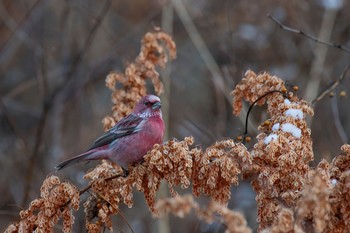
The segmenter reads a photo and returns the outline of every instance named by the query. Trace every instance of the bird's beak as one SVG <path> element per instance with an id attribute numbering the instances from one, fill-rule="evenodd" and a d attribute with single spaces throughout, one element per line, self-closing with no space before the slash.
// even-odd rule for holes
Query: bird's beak
<path id="1" fill-rule="evenodd" d="M 160 102 L 156 102 L 152 105 L 152 109 L 155 110 L 162 108 L 161 107 L 161 103 Z"/>

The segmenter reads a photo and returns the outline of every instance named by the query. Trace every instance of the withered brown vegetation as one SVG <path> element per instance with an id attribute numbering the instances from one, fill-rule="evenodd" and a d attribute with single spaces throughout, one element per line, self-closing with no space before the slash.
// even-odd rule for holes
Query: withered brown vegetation
<path id="1" fill-rule="evenodd" d="M 131 112 L 135 104 L 147 93 L 146 85 L 146 79 L 151 79 L 156 93 L 159 95 L 163 92 L 163 85 L 159 78 L 159 74 L 156 70 L 157 66 L 164 68 L 169 59 L 174 59 L 176 56 L 176 45 L 169 35 L 160 31 L 152 33 L 147 33 L 142 40 L 141 51 L 133 63 L 128 64 L 123 73 L 119 73 L 113 72 L 108 75 L 106 79 L 106 86 L 112 91 L 112 103 L 114 104 L 112 108 L 112 117 L 106 117 L 103 121 L 105 130 L 111 127 L 119 120 Z M 118 83 L 122 84 L 123 88 L 121 89 L 116 89 L 116 84 Z"/>
<path id="2" fill-rule="evenodd" d="M 74 217 L 71 210 L 78 210 L 79 206 L 80 198 L 78 189 L 73 185 L 67 182 L 61 182 L 57 176 L 49 176 L 44 181 L 40 191 L 40 197 L 32 201 L 28 209 L 20 212 L 21 222 L 10 224 L 5 232 L 33 232 L 34 230 L 37 232 L 44 232 L 53 231 L 54 226 L 55 226 L 60 218 L 63 219 L 63 232 L 70 232 L 74 221 Z"/>
<path id="3" fill-rule="evenodd" d="M 311 131 L 307 126 L 306 116 L 313 116 L 313 110 L 306 101 L 300 99 L 293 92 L 289 92 L 282 79 L 267 73 L 256 74 L 252 71 L 247 71 L 242 80 L 233 91 L 233 111 L 236 116 L 241 112 L 243 99 L 251 103 L 270 91 L 277 91 L 261 99 L 258 104 L 266 104 L 269 118 L 259 126 L 260 133 L 254 146 L 249 148 L 239 142 L 229 139 L 218 141 L 207 148 L 194 147 L 194 138 L 189 136 L 182 140 L 172 139 L 160 145 L 156 145 L 144 157 L 144 162 L 129 167 L 129 175 L 125 177 L 122 168 L 105 160 L 83 177 L 91 183 L 88 187 L 80 191 L 68 182 L 62 182 L 55 176 L 49 176 L 44 182 L 41 189 L 41 196 L 32 202 L 28 209 L 20 212 L 20 221 L 9 225 L 6 232 L 51 232 L 59 219 L 63 219 L 63 232 L 71 232 L 74 219 L 72 211 L 78 209 L 81 194 L 89 190 L 89 196 L 83 205 L 86 216 L 86 227 L 89 232 L 100 232 L 105 228 L 112 230 L 112 217 L 119 213 L 119 207 L 122 202 L 131 208 L 133 204 L 133 194 L 135 190 L 143 193 L 147 204 L 155 217 L 170 213 L 183 217 L 193 211 L 198 218 L 210 222 L 219 221 L 227 228 L 226 232 L 246 233 L 252 231 L 241 214 L 226 207 L 231 195 L 231 187 L 239 184 L 239 178 L 250 179 L 252 186 L 256 192 L 258 211 L 259 232 L 346 232 L 350 227 L 350 145 L 343 145 L 341 154 L 335 157 L 331 163 L 323 159 L 314 169 L 309 165 L 313 158 Z M 129 64 L 123 74 L 111 73 L 106 80 L 107 85 L 112 91 L 112 116 L 104 119 L 104 128 L 109 129 L 117 121 L 130 112 L 136 102 L 147 93 L 146 79 L 150 78 L 157 94 L 161 93 L 162 87 L 156 67 L 164 67 L 169 58 L 174 58 L 176 54 L 176 47 L 170 36 L 162 32 L 157 31 L 145 35 L 142 41 L 141 51 L 133 63 Z M 157 200 L 156 195 L 162 180 L 167 182 L 172 197 Z M 207 196 L 211 199 L 207 206 L 201 208 L 194 198 L 201 195 Z M 192 188 L 193 196 L 189 194 L 182 196 L 176 192 L 175 187 L 186 189 Z M 116 83 L 122 84 L 123 88 L 117 90 Z"/>

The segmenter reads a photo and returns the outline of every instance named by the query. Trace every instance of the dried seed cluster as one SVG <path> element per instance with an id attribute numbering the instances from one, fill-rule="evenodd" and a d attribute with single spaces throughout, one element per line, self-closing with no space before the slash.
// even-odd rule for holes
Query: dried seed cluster
<path id="1" fill-rule="evenodd" d="M 74 217 L 71 210 L 78 210 L 80 199 L 79 192 L 75 186 L 67 182 L 61 182 L 57 176 L 50 176 L 46 178 L 41 187 L 41 193 L 40 197 L 32 201 L 28 209 L 20 211 L 20 216 L 21 220 L 17 223 L 13 223 L 7 228 L 6 233 L 15 232 L 53 232 L 54 227 L 60 218 L 63 219 L 63 232 L 71 232 L 74 221 Z"/>
<path id="2" fill-rule="evenodd" d="M 125 180 L 123 177 L 124 173 L 119 166 L 115 166 L 111 163 L 105 160 L 101 164 L 97 166 L 94 170 L 87 173 L 84 178 L 91 181 L 91 189 L 93 192 L 84 204 L 84 209 L 86 217 L 86 227 L 89 232 L 99 232 L 103 227 L 107 227 L 108 229 L 112 230 L 112 222 L 111 217 L 118 213 L 119 203 L 123 200 L 120 194 L 124 184 Z M 108 178 L 117 177 L 114 179 L 108 179 Z"/>
<path id="3" fill-rule="evenodd" d="M 161 31 L 147 32 L 142 41 L 141 50 L 134 62 L 128 65 L 123 73 L 119 73 L 113 72 L 108 75 L 106 79 L 106 86 L 113 91 L 112 94 L 112 103 L 114 104 L 112 108 L 112 117 L 107 117 L 103 119 L 104 126 L 105 130 L 109 129 L 119 120 L 131 112 L 136 103 L 147 93 L 146 84 L 146 80 L 149 79 L 152 81 L 155 91 L 159 96 L 163 91 L 163 86 L 159 78 L 159 74 L 156 70 L 157 66 L 164 68 L 169 58 L 173 60 L 176 56 L 176 45 L 169 35 Z M 122 89 L 116 89 L 116 83 L 120 83 L 123 87 Z"/>
<path id="4" fill-rule="evenodd" d="M 120 169 L 117 173 L 114 167 L 106 162 L 98 166 L 92 171 L 88 173 L 85 177 L 93 182 L 92 189 L 96 195 L 106 201 L 108 204 L 117 206 L 122 201 L 131 208 L 133 203 L 132 198 L 133 187 L 144 193 L 146 201 L 151 211 L 155 213 L 155 199 L 160 184 L 163 179 L 167 181 L 172 196 L 177 196 L 174 186 L 180 186 L 186 190 L 193 181 L 193 192 L 197 197 L 202 193 L 211 196 L 214 200 L 226 205 L 230 197 L 230 186 L 238 184 L 238 175 L 242 172 L 240 167 L 247 168 L 251 162 L 249 154 L 244 146 L 240 143 L 236 144 L 231 140 L 225 140 L 217 143 L 203 151 L 197 148 L 190 149 L 190 146 L 194 143 L 192 136 L 180 141 L 173 139 L 160 145 L 155 145 L 152 150 L 145 155 L 143 163 L 129 167 L 130 174 L 125 178 L 106 180 L 110 177 L 122 174 Z M 117 213 L 117 207 L 114 212 L 110 212 L 111 215 Z"/>
<path id="5" fill-rule="evenodd" d="M 208 206 L 201 208 L 199 204 L 195 201 L 191 195 L 186 195 L 182 196 L 177 196 L 172 198 L 168 198 L 162 199 L 157 202 L 156 208 L 161 215 L 160 216 L 170 213 L 182 218 L 189 214 L 193 208 L 199 219 L 202 219 L 209 223 L 220 220 L 226 227 L 226 233 L 251 233 L 252 231 L 247 225 L 247 223 L 243 216 L 238 212 L 233 211 L 222 205 L 216 202 L 210 202 Z"/>
<path id="6" fill-rule="evenodd" d="M 257 193 L 259 232 L 266 232 L 345 232 L 349 229 L 350 209 L 348 204 L 350 199 L 349 191 L 350 171 L 350 145 L 342 145 L 343 154 L 336 157 L 330 164 L 323 159 L 316 168 L 312 168 L 308 165 L 314 158 L 312 147 L 311 130 L 307 128 L 305 117 L 313 115 L 313 109 L 304 101 L 299 99 L 291 93 L 286 96 L 279 93 L 274 93 L 262 99 L 259 104 L 267 103 L 267 111 L 270 117 L 258 128 L 261 132 L 257 137 L 258 141 L 250 152 L 252 159 L 252 164 L 249 169 L 244 170 L 243 177 L 252 179 L 252 185 Z M 242 105 L 240 102 L 244 99 L 252 103 L 262 95 L 261 91 L 266 92 L 273 90 L 279 90 L 283 93 L 287 93 L 283 81 L 274 76 L 264 73 L 258 75 L 251 71 L 247 71 L 241 83 L 237 85 L 233 92 L 234 96 L 234 114 L 239 114 Z"/>
<path id="7" fill-rule="evenodd" d="M 240 143 L 236 143 L 232 140 L 217 141 L 214 145 L 207 148 L 204 152 L 200 151 L 195 153 L 194 162 L 195 165 L 192 179 L 193 181 L 193 192 L 195 196 L 199 196 L 201 192 L 212 197 L 216 201 L 226 205 L 231 195 L 231 191 L 230 190 L 232 185 L 238 185 L 238 176 L 242 171 L 242 169 L 246 169 L 251 163 L 251 158 L 247 150 L 244 145 Z"/>

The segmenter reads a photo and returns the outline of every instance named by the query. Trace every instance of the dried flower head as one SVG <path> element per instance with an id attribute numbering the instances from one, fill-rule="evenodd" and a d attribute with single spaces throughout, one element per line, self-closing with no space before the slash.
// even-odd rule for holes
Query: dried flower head
<path id="1" fill-rule="evenodd" d="M 343 153 L 335 158 L 330 165 L 325 159 L 320 162 L 316 168 L 310 168 L 309 163 L 313 158 L 311 131 L 307 127 L 305 119 L 306 115 L 313 116 L 313 111 L 307 103 L 290 94 L 287 99 L 282 94 L 272 93 L 257 103 L 262 104 L 266 101 L 270 118 L 265 121 L 259 128 L 261 132 L 257 137 L 258 141 L 250 152 L 253 158 L 251 167 L 243 172 L 244 177 L 252 178 L 252 184 L 257 194 L 259 230 L 263 232 L 346 232 L 350 225 L 350 208 L 348 204 L 350 199 L 350 190 L 349 186 L 350 178 L 350 145 L 342 145 Z M 265 73 L 258 75 L 249 70 L 242 81 L 234 90 L 234 113 L 238 114 L 242 106 L 241 102 L 243 98 L 251 103 L 269 91 L 286 89 L 282 80 Z"/>
<path id="2" fill-rule="evenodd" d="M 332 179 L 339 180 L 341 175 L 345 172 L 345 171 L 350 170 L 350 145 L 348 144 L 344 144 L 341 148 L 341 149 L 343 152 L 343 153 L 335 157 L 332 162 L 330 166 L 330 174 Z"/>
<path id="3" fill-rule="evenodd" d="M 199 209 L 199 205 L 194 200 L 192 195 L 186 195 L 182 196 L 176 195 L 175 197 L 169 198 L 165 198 L 158 200 L 155 206 L 156 210 L 159 215 L 157 216 L 163 216 L 169 213 L 171 213 L 178 217 L 183 218 L 190 213 L 192 209 L 197 210 Z"/>
<path id="4" fill-rule="evenodd" d="M 54 227 L 61 217 L 63 220 L 63 232 L 71 232 L 74 219 L 71 209 L 78 210 L 80 200 L 79 191 L 71 184 L 67 182 L 61 182 L 57 176 L 50 176 L 45 179 L 41 188 L 41 193 L 40 197 L 32 201 L 28 209 L 20 212 L 21 219 L 19 223 L 10 225 L 5 232 L 53 232 Z"/>
<path id="5" fill-rule="evenodd" d="M 247 225 L 247 223 L 243 216 L 239 213 L 229 209 L 226 207 L 216 202 L 211 202 L 208 206 L 204 208 L 200 208 L 200 205 L 194 201 L 193 196 L 189 195 L 182 196 L 178 196 L 171 198 L 167 198 L 159 200 L 156 205 L 156 208 L 160 214 L 160 216 L 170 213 L 174 214 L 178 217 L 182 218 L 190 213 L 191 209 L 193 209 L 199 219 L 203 219 L 209 223 L 216 221 L 223 223 L 226 227 L 226 233 L 251 233 L 252 231 Z"/>
<path id="6" fill-rule="evenodd" d="M 295 95 L 289 99 L 285 98 L 282 94 L 277 92 L 267 96 L 258 103 L 263 104 L 266 100 L 268 107 L 268 114 L 270 115 L 269 124 L 262 124 L 259 128 L 262 132 L 257 136 L 258 142 L 254 145 L 254 149 L 250 152 L 253 157 L 253 166 L 243 175 L 246 177 L 253 177 L 252 185 L 257 193 L 258 211 L 258 220 L 260 224 L 260 230 L 268 227 L 274 222 L 281 209 L 281 204 L 289 208 L 295 206 L 296 202 L 300 197 L 303 186 L 307 181 L 307 176 L 309 169 L 308 163 L 313 159 L 312 142 L 305 118 L 306 114 L 313 115 L 313 111 L 305 101 L 299 100 Z M 247 71 L 244 78 L 236 87 L 232 93 L 234 94 L 234 113 L 238 114 L 242 106 L 241 102 L 242 98 L 250 102 L 252 102 L 268 92 L 276 90 L 281 90 L 284 86 L 283 81 L 277 77 L 265 73 L 258 75 L 251 71 Z"/>
<path id="7" fill-rule="evenodd" d="M 340 148 L 343 152 L 339 155 L 335 157 L 330 165 L 329 174 L 330 172 L 330 182 L 332 186 L 331 193 L 329 197 L 329 201 L 331 206 L 331 211 L 330 218 L 326 225 L 324 232 L 347 232 L 350 228 L 350 177 L 350 144 L 345 144 Z"/>
<path id="8" fill-rule="evenodd" d="M 329 201 L 330 189 L 326 181 L 322 177 L 321 175 L 316 172 L 310 180 L 310 184 L 305 187 L 302 192 L 302 196 L 296 208 L 297 210 L 297 218 L 300 225 L 307 225 L 306 221 L 307 222 L 313 222 L 313 229 L 315 229 L 315 232 L 321 233 L 325 228 L 329 220 L 329 213 L 331 208 Z"/>
<path id="9" fill-rule="evenodd" d="M 164 179 L 168 182 L 171 194 L 175 197 L 176 193 L 174 186 L 179 185 L 184 188 L 188 188 L 190 184 L 190 180 L 192 172 L 193 161 L 192 158 L 193 151 L 188 147 L 193 144 L 193 137 L 188 137 L 182 141 L 178 141 L 175 139 L 170 140 L 160 145 L 155 145 L 153 149 L 147 153 L 147 154 L 144 158 L 145 161 L 131 170 L 130 177 L 127 182 L 133 181 L 132 185 L 136 187 L 137 190 L 144 192 L 147 203 L 152 211 L 154 211 L 155 197 L 161 181 Z"/>
<path id="10" fill-rule="evenodd" d="M 243 168 L 251 163 L 251 157 L 244 145 L 240 143 L 236 143 L 232 140 L 217 141 L 214 145 L 208 147 L 203 153 L 195 153 L 194 161 L 193 182 L 193 192 L 195 196 L 199 196 L 201 192 L 212 197 L 215 200 L 226 205 L 231 195 L 231 191 L 230 190 L 232 185 L 238 185 L 238 176 L 242 171 Z"/>
<path id="11" fill-rule="evenodd" d="M 282 80 L 276 76 L 272 76 L 265 72 L 259 75 L 255 74 L 252 70 L 248 70 L 245 74 L 243 78 L 240 82 L 231 93 L 234 97 L 233 104 L 233 111 L 234 115 L 238 115 L 242 108 L 242 101 L 243 99 L 251 103 L 255 101 L 260 97 L 269 92 L 278 90 L 281 91 L 286 88 L 284 84 L 283 80 Z M 261 105 L 265 103 L 265 99 L 261 99 L 257 104 Z M 274 94 L 270 96 L 270 100 L 271 99 L 278 94 Z"/>
<path id="12" fill-rule="evenodd" d="M 305 233 L 302 228 L 295 224 L 294 213 L 291 209 L 283 208 L 279 211 L 277 218 L 275 222 L 272 226 L 261 231 L 263 233 Z"/>
<path id="13" fill-rule="evenodd" d="M 123 170 L 119 166 L 115 166 L 111 163 L 105 160 L 94 169 L 85 175 L 84 178 L 91 181 L 91 189 L 93 193 L 84 204 L 85 211 L 86 217 L 86 226 L 89 232 L 98 232 L 102 227 L 106 227 L 111 230 L 112 228 L 112 224 L 111 217 L 118 213 L 119 208 L 119 204 L 122 200 L 121 192 L 125 183 L 124 174 Z M 98 219 L 94 222 L 94 217 Z"/>
<path id="14" fill-rule="evenodd" d="M 96 228 L 100 227 L 104 224 L 110 228 L 110 217 L 118 212 L 118 204 L 122 201 L 130 207 L 133 205 L 132 194 L 133 188 L 144 193 L 146 201 L 151 211 L 157 215 L 155 206 L 157 191 L 162 180 L 166 180 L 170 189 L 172 196 L 176 197 L 177 193 L 174 188 L 176 186 L 181 186 L 181 188 L 189 188 L 192 179 L 193 182 L 193 191 L 197 196 L 203 193 L 226 205 L 230 197 L 230 186 L 238 184 L 238 176 L 243 170 L 247 170 L 251 163 L 251 158 L 244 145 L 240 143 L 236 144 L 233 140 L 226 140 L 217 142 L 212 146 L 203 151 L 197 148 L 190 148 L 194 141 L 192 137 L 188 137 L 181 141 L 174 139 L 168 141 L 160 145 L 154 145 L 153 149 L 146 154 L 142 163 L 129 167 L 129 174 L 126 178 L 120 177 L 113 179 L 108 179 L 122 174 L 122 170 L 105 161 L 100 165 L 86 175 L 85 178 L 90 180 L 92 184 L 91 190 L 94 192 L 95 198 L 90 198 L 85 205 L 85 211 L 89 217 L 87 223 L 88 228 Z M 103 208 L 103 203 L 111 210 L 107 213 Z M 98 200 L 102 200 L 102 205 L 98 206 Z M 93 217 L 99 219 L 95 222 L 91 221 Z"/>
<path id="15" fill-rule="evenodd" d="M 142 96 L 146 95 L 146 79 L 151 79 L 154 86 L 155 91 L 159 96 L 163 91 L 163 86 L 159 78 L 159 74 L 156 70 L 157 65 L 158 66 L 163 68 L 168 61 L 169 58 L 173 60 L 176 56 L 176 45 L 169 35 L 160 31 L 146 33 L 146 34 L 142 40 L 141 50 L 134 62 L 127 65 L 124 73 L 116 73 L 114 72 L 109 74 L 106 79 L 106 86 L 113 91 L 112 96 L 113 107 L 112 108 L 113 116 L 104 118 L 103 122 L 105 130 L 111 128 L 115 123 L 117 121 L 131 112 L 133 107 L 140 100 Z M 116 89 L 116 84 L 118 83 L 122 84 L 123 89 Z"/>

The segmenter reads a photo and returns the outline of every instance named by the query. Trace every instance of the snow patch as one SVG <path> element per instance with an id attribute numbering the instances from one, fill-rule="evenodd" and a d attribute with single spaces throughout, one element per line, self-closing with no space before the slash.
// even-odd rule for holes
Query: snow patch
<path id="1" fill-rule="evenodd" d="M 276 134 L 271 134 L 265 138 L 264 141 L 265 144 L 269 144 L 272 140 L 277 140 L 278 139 L 278 135 Z"/>
<path id="2" fill-rule="evenodd" d="M 299 120 L 303 119 L 303 115 L 304 115 L 302 110 L 298 109 L 289 109 L 287 110 L 283 113 L 287 116 L 290 116 L 297 119 L 301 119 Z"/>
<path id="3" fill-rule="evenodd" d="M 272 126 L 272 131 L 274 131 L 274 132 L 278 130 L 280 127 L 280 123 L 277 123 Z"/>
<path id="4" fill-rule="evenodd" d="M 300 129 L 294 125 L 289 123 L 284 123 L 286 124 L 282 124 L 282 131 L 291 133 L 294 137 L 299 138 L 301 137 L 301 129 Z"/>
<path id="5" fill-rule="evenodd" d="M 286 105 L 290 105 L 291 103 L 289 99 L 285 99 L 284 102 Z"/>
<path id="6" fill-rule="evenodd" d="M 331 183 L 333 187 L 337 184 L 337 180 L 335 179 L 333 179 L 332 178 Z"/>

